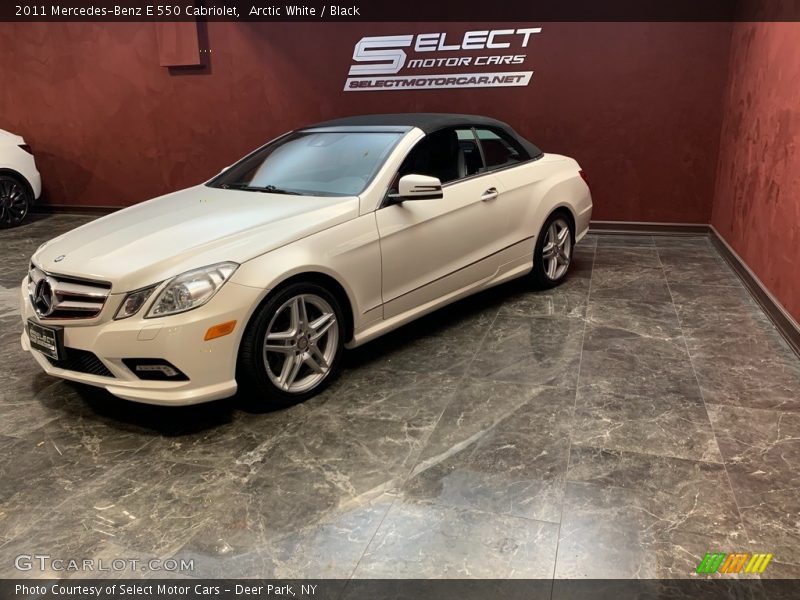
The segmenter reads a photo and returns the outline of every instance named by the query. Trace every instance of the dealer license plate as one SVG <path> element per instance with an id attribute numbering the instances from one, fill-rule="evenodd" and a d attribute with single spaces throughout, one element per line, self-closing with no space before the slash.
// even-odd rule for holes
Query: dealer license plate
<path id="1" fill-rule="evenodd" d="M 28 321 L 28 334 L 31 348 L 55 360 L 61 360 L 64 354 L 62 341 L 63 329 L 59 328 L 46 327 L 32 321 Z"/>

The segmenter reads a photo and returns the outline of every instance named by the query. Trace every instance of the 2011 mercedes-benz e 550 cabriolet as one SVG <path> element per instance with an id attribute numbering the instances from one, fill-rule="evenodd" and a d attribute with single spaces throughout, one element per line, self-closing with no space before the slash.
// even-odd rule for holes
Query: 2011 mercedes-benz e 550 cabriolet
<path id="1" fill-rule="evenodd" d="M 45 243 L 34 254 L 21 288 L 22 345 L 50 375 L 102 387 L 122 398 L 157 404 L 191 404 L 229 396 L 244 387 L 250 397 L 281 405 L 299 402 L 323 389 L 335 373 L 345 347 L 355 347 L 457 299 L 516 277 L 530 276 L 539 287 L 556 286 L 567 274 L 575 242 L 587 233 L 592 207 L 591 196 L 578 164 L 569 157 L 544 153 L 501 121 L 477 116 L 441 114 L 396 114 L 344 118 L 296 130 L 267 143 L 204 184 L 163 196 L 105 216 Z"/>

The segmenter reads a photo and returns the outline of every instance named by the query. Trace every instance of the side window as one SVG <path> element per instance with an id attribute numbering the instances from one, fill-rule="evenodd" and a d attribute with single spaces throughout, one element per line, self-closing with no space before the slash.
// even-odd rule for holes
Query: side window
<path id="1" fill-rule="evenodd" d="M 459 142 L 459 161 L 463 161 L 463 173 L 462 177 L 474 175 L 482 171 L 484 167 L 482 156 L 474 132 L 471 128 L 465 128 L 461 129 L 457 129 L 456 132 Z"/>
<path id="2" fill-rule="evenodd" d="M 477 128 L 476 132 L 483 151 L 483 155 L 488 170 L 491 170 L 508 166 L 527 160 L 527 155 L 524 150 L 514 141 L 508 138 L 503 134 L 490 129 L 485 129 Z"/>
<path id="3" fill-rule="evenodd" d="M 390 192 L 396 191 L 399 178 L 408 174 L 416 174 L 437 177 L 443 184 L 457 180 L 479 172 L 483 170 L 483 164 L 479 147 L 471 128 L 448 128 L 428 134 L 414 147 L 403 162 L 392 184 Z"/>

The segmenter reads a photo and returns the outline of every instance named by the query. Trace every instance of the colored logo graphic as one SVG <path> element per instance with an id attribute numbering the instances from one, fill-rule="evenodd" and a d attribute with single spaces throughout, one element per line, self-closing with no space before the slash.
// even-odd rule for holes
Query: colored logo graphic
<path id="1" fill-rule="evenodd" d="M 726 573 L 731 574 L 743 572 L 753 574 L 763 573 L 771 559 L 773 558 L 773 554 L 761 553 L 749 554 L 751 553 L 735 553 L 731 554 L 721 553 L 706 553 L 704 558 L 697 568 L 696 572 L 700 574 Z"/>

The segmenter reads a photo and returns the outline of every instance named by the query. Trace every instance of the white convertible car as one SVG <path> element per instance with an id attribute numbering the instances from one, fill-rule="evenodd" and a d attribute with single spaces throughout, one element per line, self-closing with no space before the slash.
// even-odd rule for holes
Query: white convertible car
<path id="1" fill-rule="evenodd" d="M 20 342 L 48 374 L 108 389 L 121 398 L 156 404 L 191 404 L 229 396 L 241 388 L 266 403 L 288 404 L 307 399 L 329 383 L 345 348 L 359 346 L 407 322 L 465 296 L 516 277 L 529 276 L 542 288 L 559 284 L 569 269 L 574 243 L 588 231 L 592 205 L 589 189 L 575 159 L 543 152 L 502 122 L 483 117 L 451 114 L 398 114 L 361 116 L 330 121 L 288 133 L 259 148 L 206 183 L 127 208 L 87 224 L 42 245 L 33 256 L 20 293 L 24 328 Z"/>

